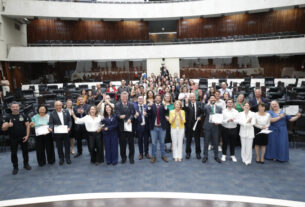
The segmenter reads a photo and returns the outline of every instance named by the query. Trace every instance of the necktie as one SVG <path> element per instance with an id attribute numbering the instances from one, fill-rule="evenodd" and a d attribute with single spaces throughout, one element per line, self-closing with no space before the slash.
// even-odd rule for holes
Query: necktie
<path id="1" fill-rule="evenodd" d="M 215 113 L 213 104 L 211 107 L 212 109 L 212 114 L 214 114 Z"/>
<path id="2" fill-rule="evenodd" d="M 159 112 L 159 105 L 157 105 L 157 115 L 156 113 L 157 117 L 157 124 L 159 127 L 160 123 Z"/>
<path id="3" fill-rule="evenodd" d="M 195 120 L 196 118 L 196 110 L 195 105 L 196 104 L 192 103 L 193 109 L 193 114 Z"/>
<path id="4" fill-rule="evenodd" d="M 144 116 L 143 107 L 141 104 L 140 109 L 140 113 L 142 120 L 142 124 L 145 124 Z"/>

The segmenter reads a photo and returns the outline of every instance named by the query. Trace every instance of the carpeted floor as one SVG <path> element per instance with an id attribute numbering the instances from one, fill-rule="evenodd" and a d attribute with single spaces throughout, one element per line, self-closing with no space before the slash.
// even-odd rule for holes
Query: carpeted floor
<path id="1" fill-rule="evenodd" d="M 210 158 L 207 164 L 202 164 L 201 160 L 196 160 L 194 152 L 190 160 L 184 160 L 180 163 L 176 163 L 170 158 L 168 163 L 163 162 L 158 156 L 157 163 L 151 164 L 148 159 L 138 160 L 138 150 L 136 145 L 136 157 L 134 166 L 128 162 L 124 165 L 110 166 L 103 164 L 96 166 L 89 163 L 90 158 L 88 153 L 87 146 L 84 146 L 84 153 L 82 157 L 78 158 L 72 158 L 72 164 L 68 165 L 58 166 L 58 158 L 56 164 L 38 168 L 35 151 L 30 153 L 30 165 L 34 168 L 30 171 L 27 171 L 22 168 L 22 155 L 19 149 L 18 155 L 20 168 L 19 173 L 15 176 L 11 175 L 12 165 L 10 161 L 10 152 L 0 153 L 0 200 L 64 194 L 106 192 L 175 192 L 208 193 L 236 195 L 242 195 L 283 199 L 299 201 L 305 201 L 305 147 L 290 148 L 290 162 L 282 163 L 271 161 L 265 161 L 264 165 L 255 163 L 255 155 L 253 150 L 253 161 L 251 165 L 247 166 L 241 163 L 240 152 L 240 147 L 236 148 L 237 164 L 231 161 L 227 161 L 221 164 L 216 163 L 213 159 L 213 152 L 210 150 Z M 167 156 L 171 158 L 171 153 Z"/>

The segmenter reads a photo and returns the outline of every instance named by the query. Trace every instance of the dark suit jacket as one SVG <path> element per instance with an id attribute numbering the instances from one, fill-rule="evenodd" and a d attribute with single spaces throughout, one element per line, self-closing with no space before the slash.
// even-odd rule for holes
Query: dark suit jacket
<path id="1" fill-rule="evenodd" d="M 156 121 L 157 108 L 155 102 L 151 107 L 148 107 L 148 111 L 149 123 L 150 126 L 149 127 L 150 130 L 153 130 L 155 126 L 155 119 Z M 167 121 L 165 117 L 168 113 L 168 109 L 165 109 L 163 104 L 160 104 L 159 109 L 159 114 L 160 122 L 162 129 L 166 130 L 166 123 Z"/>
<path id="2" fill-rule="evenodd" d="M 216 124 L 212 123 L 209 122 L 210 114 L 212 114 L 212 109 L 210 105 L 208 104 L 207 103 L 204 107 L 204 116 L 205 114 L 204 127 L 202 127 L 206 130 L 207 130 L 217 127 L 218 129 L 218 126 Z M 214 113 L 220 113 L 221 115 L 222 111 L 222 108 L 215 105 L 216 109 L 216 112 Z"/>
<path id="3" fill-rule="evenodd" d="M 61 121 L 60 120 L 56 110 L 52 111 L 54 112 L 51 112 L 49 119 L 49 126 L 54 132 L 54 126 L 58 125 L 62 125 Z M 70 115 L 68 111 L 64 109 L 62 109 L 64 121 L 64 125 L 67 125 L 70 130 L 72 127 L 72 120 Z"/>
<path id="4" fill-rule="evenodd" d="M 131 102 L 127 102 L 127 106 L 125 108 L 122 103 L 123 102 L 118 102 L 115 107 L 115 113 L 117 116 L 118 121 L 119 119 L 119 129 L 122 133 L 124 130 L 124 121 L 127 121 L 129 118 L 133 123 L 133 132 L 134 130 L 134 119 L 135 111 L 134 106 Z M 125 119 L 124 120 L 120 119 L 121 114 L 122 115 L 125 115 Z"/>
<path id="5" fill-rule="evenodd" d="M 142 114 L 140 108 L 141 107 L 137 104 L 133 107 L 135 107 L 135 111 L 139 113 L 139 116 L 135 119 L 136 123 L 135 121 L 136 125 L 136 129 L 141 126 L 142 120 L 143 122 Z M 144 117 L 145 121 L 145 127 L 147 127 L 150 125 L 148 124 L 149 122 L 148 114 Z M 143 110 L 147 112 L 148 110 L 148 106 L 144 104 L 143 105 Z"/>
<path id="6" fill-rule="evenodd" d="M 74 113 L 76 117 L 81 118 L 87 115 L 88 115 L 88 113 L 90 109 L 90 105 L 86 104 L 85 104 L 82 106 L 83 110 L 85 111 L 81 114 L 80 114 L 76 111 L 80 108 L 81 108 L 81 106 L 75 106 L 73 109 Z"/>
<path id="7" fill-rule="evenodd" d="M 251 107 L 251 108 L 250 110 L 254 112 L 257 112 L 258 110 L 258 106 L 256 98 L 255 97 L 251 99 L 249 103 L 250 103 Z M 268 110 L 269 106 L 268 102 L 266 98 L 261 97 L 262 103 L 263 101 L 266 105 L 266 110 Z"/>
<path id="8" fill-rule="evenodd" d="M 184 106 L 183 109 L 186 113 L 186 127 L 189 128 L 193 128 L 194 125 L 198 117 L 202 117 L 203 111 L 203 106 L 201 102 L 197 101 L 196 102 L 196 117 L 194 117 L 194 113 L 191 101 L 189 101 L 188 106 Z M 196 129 L 201 127 L 201 121 L 202 120 L 198 121 Z"/>

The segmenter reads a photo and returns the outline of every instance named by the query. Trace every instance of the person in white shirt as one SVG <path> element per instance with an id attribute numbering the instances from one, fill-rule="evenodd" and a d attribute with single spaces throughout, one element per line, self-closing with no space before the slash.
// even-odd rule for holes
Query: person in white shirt
<path id="1" fill-rule="evenodd" d="M 261 133 L 259 134 L 260 131 L 266 129 L 270 126 L 270 114 L 266 112 L 266 104 L 262 102 L 258 104 L 258 111 L 255 115 L 255 137 L 254 142 L 255 146 L 256 158 L 256 162 L 262 164 L 264 164 L 264 157 L 266 149 L 266 145 L 268 144 L 268 134 Z M 261 148 L 261 156 L 259 156 L 259 151 Z"/>
<path id="2" fill-rule="evenodd" d="M 245 103 L 244 108 L 243 106 L 244 111 L 239 113 L 238 119 L 240 126 L 240 130 L 239 134 L 241 139 L 241 157 L 244 164 L 247 165 L 251 164 L 252 158 L 252 147 L 254 136 L 254 127 L 253 127 L 255 123 L 255 113 L 251 111 L 250 110 L 250 105 L 249 103 Z"/>
<path id="3" fill-rule="evenodd" d="M 187 99 L 188 99 L 190 94 L 188 89 L 187 86 L 183 85 L 182 85 L 180 89 L 180 94 L 179 92 L 178 100 L 183 101 L 183 102 Z"/>
<path id="4" fill-rule="evenodd" d="M 221 88 L 219 89 L 221 97 L 223 97 L 224 93 L 227 92 L 228 92 L 230 97 L 232 97 L 232 90 L 228 88 L 227 89 L 227 84 L 224 82 L 221 83 Z"/>
<path id="5" fill-rule="evenodd" d="M 222 157 L 221 159 L 223 162 L 226 161 L 226 157 L 227 147 L 228 143 L 230 146 L 230 155 L 233 162 L 237 162 L 237 160 L 235 156 L 235 145 L 237 133 L 236 128 L 237 130 L 238 118 L 239 114 L 237 110 L 233 108 L 233 100 L 228 98 L 227 103 L 227 108 L 223 110 L 222 135 L 223 142 L 222 149 Z"/>
<path id="6" fill-rule="evenodd" d="M 105 105 L 108 104 L 114 109 L 115 105 L 112 103 L 111 102 L 111 97 L 108 95 L 104 95 L 103 98 L 97 106 L 97 109 L 99 113 L 99 115 L 103 116 L 105 111 Z"/>
<path id="7" fill-rule="evenodd" d="M 89 110 L 89 114 L 84 117 L 80 118 L 76 117 L 73 112 L 73 117 L 75 120 L 75 124 L 85 124 L 85 127 L 88 133 L 89 143 L 89 149 L 91 157 L 91 162 L 96 164 L 97 165 L 98 165 L 103 162 L 104 162 L 103 141 L 101 137 L 101 133 L 100 133 L 102 129 L 101 122 L 104 118 L 102 116 L 98 115 L 98 112 L 96 106 L 91 106 Z"/>

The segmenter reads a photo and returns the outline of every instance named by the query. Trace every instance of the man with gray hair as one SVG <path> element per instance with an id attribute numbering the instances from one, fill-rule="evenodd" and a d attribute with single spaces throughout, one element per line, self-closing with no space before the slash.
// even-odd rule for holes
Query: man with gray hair
<path id="1" fill-rule="evenodd" d="M 122 161 L 122 165 L 123 164 L 125 163 L 127 158 L 126 154 L 126 150 L 127 144 L 128 142 L 129 150 L 129 159 L 131 164 L 134 164 L 134 132 L 133 134 L 134 128 L 133 123 L 134 119 L 135 111 L 134 107 L 132 103 L 128 101 L 128 94 L 126 91 L 122 91 L 121 96 L 120 95 L 121 101 L 117 103 L 115 107 L 116 111 L 115 112 L 118 118 L 119 122 L 119 135 L 120 153 Z"/>
<path id="2" fill-rule="evenodd" d="M 261 103 L 265 103 L 267 107 L 265 108 L 268 108 L 268 102 L 266 98 L 262 97 L 262 92 L 260 88 L 256 88 L 254 92 L 254 97 L 250 100 L 251 110 L 251 111 L 256 112 L 258 111 L 258 104 Z"/>
<path id="3" fill-rule="evenodd" d="M 71 164 L 70 155 L 70 141 L 69 134 L 68 134 L 72 126 L 72 120 L 69 112 L 63 109 L 62 107 L 63 105 L 61 101 L 56 101 L 54 105 L 55 106 L 55 110 L 50 114 L 49 121 L 49 131 L 52 132 L 55 140 L 59 158 L 59 165 L 63 165 L 64 163 L 64 156 L 66 159 L 67 164 Z M 65 156 L 63 150 L 63 149 L 63 145 L 65 149 Z"/>
<path id="4" fill-rule="evenodd" d="M 220 93 L 220 96 L 223 97 L 224 93 L 228 92 L 230 97 L 232 97 L 232 90 L 228 88 L 227 89 L 227 85 L 226 82 L 222 82 L 221 84 L 221 88 L 219 89 Z"/>

